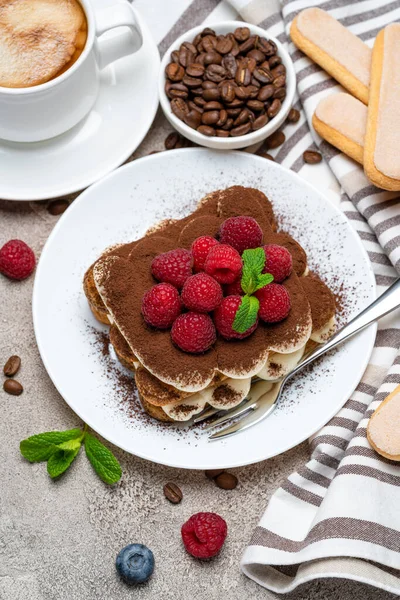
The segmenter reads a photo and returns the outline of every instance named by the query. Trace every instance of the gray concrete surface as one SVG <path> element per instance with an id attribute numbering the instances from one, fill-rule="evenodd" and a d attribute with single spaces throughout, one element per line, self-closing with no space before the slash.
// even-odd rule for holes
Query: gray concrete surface
<path id="1" fill-rule="evenodd" d="M 0 365 L 14 352 L 22 357 L 22 367 L 18 377 L 24 386 L 24 393 L 19 397 L 8 396 L 0 389 L 0 600 L 126 600 L 132 598 L 170 600 L 205 600 L 224 597 L 230 600 L 249 598 L 277 598 L 243 576 L 239 570 L 239 561 L 243 550 L 270 496 L 283 480 L 308 458 L 307 443 L 279 457 L 253 466 L 234 470 L 240 482 L 235 491 L 221 491 L 200 472 L 188 472 L 155 465 L 114 449 L 122 465 L 124 478 L 114 487 L 105 486 L 93 472 L 84 455 L 80 455 L 68 473 L 57 482 L 50 481 L 44 464 L 29 465 L 19 454 L 19 442 L 27 436 L 47 430 L 67 428 L 80 425 L 79 420 L 59 396 L 45 371 L 36 346 L 31 317 L 31 298 L 33 278 L 21 283 L 10 282 L 0 275 Z M 208 563 L 197 562 L 187 555 L 181 546 L 180 525 L 193 513 L 202 510 L 216 511 L 228 521 L 229 535 L 221 556 Z M 17 203 L 0 201 L 0 246 L 11 237 L 21 238 L 31 245 L 37 256 L 57 219 L 47 212 L 45 203 Z M 129 542 L 141 542 L 149 546 L 155 554 L 156 566 L 154 575 L 149 583 L 139 588 L 129 588 L 118 579 L 114 565 L 116 553 Z M 291 600 L 389 600 L 392 595 L 350 581 L 328 580 L 304 586 L 285 598 Z M 134 157 L 162 149 L 166 131 L 159 116 L 159 126 L 153 129 Z M 173 506 L 164 499 L 162 485 L 171 479 L 181 486 L 185 497 L 180 505 Z"/>

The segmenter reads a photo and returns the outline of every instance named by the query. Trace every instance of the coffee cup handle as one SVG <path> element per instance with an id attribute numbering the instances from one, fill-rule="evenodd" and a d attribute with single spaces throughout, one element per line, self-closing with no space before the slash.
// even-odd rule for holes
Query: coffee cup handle
<path id="1" fill-rule="evenodd" d="M 103 9 L 96 10 L 95 17 L 95 21 L 96 37 L 102 36 L 106 32 L 116 28 L 125 27 L 130 29 L 121 31 L 120 34 L 103 40 L 98 40 L 98 60 L 99 68 L 101 69 L 120 58 L 134 53 L 141 48 L 143 41 L 142 33 L 133 8 L 128 2 L 125 1 Z"/>

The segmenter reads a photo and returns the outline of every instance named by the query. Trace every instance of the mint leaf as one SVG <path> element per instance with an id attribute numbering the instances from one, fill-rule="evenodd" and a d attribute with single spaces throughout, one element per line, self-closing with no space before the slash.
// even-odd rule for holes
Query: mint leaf
<path id="1" fill-rule="evenodd" d="M 243 333 L 247 331 L 256 321 L 259 308 L 259 303 L 258 299 L 254 296 L 247 296 L 246 294 L 243 298 L 235 317 L 233 324 L 233 329 L 239 333 Z"/>
<path id="2" fill-rule="evenodd" d="M 77 455 L 80 447 L 80 442 L 79 446 L 73 450 L 64 450 L 60 449 L 53 453 L 50 457 L 47 464 L 47 471 L 51 478 L 55 478 L 59 476 L 67 470 Z"/>
<path id="3" fill-rule="evenodd" d="M 81 438 L 77 438 L 77 439 L 70 440 L 58 445 L 57 447 L 62 450 L 69 451 L 79 450 L 79 449 L 81 445 Z"/>
<path id="4" fill-rule="evenodd" d="M 265 265 L 265 253 L 263 248 L 256 248 L 254 249 L 248 249 L 244 251 L 242 255 L 243 265 L 241 284 L 243 291 L 247 294 L 252 294 L 257 288 L 257 278 L 261 275 Z"/>
<path id="5" fill-rule="evenodd" d="M 122 472 L 121 467 L 116 459 L 109 449 L 104 446 L 97 438 L 87 432 L 84 441 L 86 454 L 94 469 L 100 478 L 107 484 L 114 484 L 121 478 Z"/>
<path id="6" fill-rule="evenodd" d="M 274 279 L 273 275 L 269 273 L 265 273 L 263 274 L 262 274 L 257 277 L 256 286 L 254 291 L 256 291 L 262 288 L 271 283 Z"/>
<path id="7" fill-rule="evenodd" d="M 20 442 L 20 453 L 30 462 L 39 462 L 48 460 L 51 455 L 57 450 L 57 445 L 64 442 L 82 437 L 82 430 L 77 428 L 62 432 L 58 431 L 47 432 L 32 436 Z"/>

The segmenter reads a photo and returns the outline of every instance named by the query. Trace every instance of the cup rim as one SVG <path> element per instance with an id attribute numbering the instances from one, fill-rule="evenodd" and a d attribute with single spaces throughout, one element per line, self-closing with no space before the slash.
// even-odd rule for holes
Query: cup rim
<path id="1" fill-rule="evenodd" d="M 280 41 L 274 37 L 269 35 L 267 31 L 258 26 L 246 22 L 231 20 L 208 24 L 218 33 L 218 30 L 231 28 L 232 31 L 240 26 L 249 27 L 251 33 L 266 37 L 271 40 L 277 45 L 278 51 L 287 70 L 287 94 L 279 114 L 261 128 L 241 136 L 224 138 L 204 136 L 179 119 L 171 110 L 170 103 L 164 89 L 166 79 L 165 74 L 165 69 L 170 60 L 170 54 L 180 46 L 183 42 L 193 38 L 204 29 L 204 24 L 188 30 L 174 41 L 166 51 L 161 61 L 159 77 L 159 96 L 161 106 L 166 117 L 174 127 L 189 139 L 203 146 L 208 146 L 208 142 L 213 144 L 209 146 L 215 149 L 233 148 L 233 143 L 235 148 L 246 147 L 261 141 L 273 133 L 283 123 L 279 121 L 280 114 L 288 113 L 295 97 L 296 87 L 296 77 L 293 62 L 288 52 Z"/>
<path id="2" fill-rule="evenodd" d="M 0 86 L 0 94 L 5 95 L 12 95 L 16 96 L 21 95 L 29 95 L 49 90 L 67 79 L 77 70 L 88 55 L 92 49 L 95 37 L 95 21 L 93 8 L 89 0 L 77 0 L 83 8 L 87 21 L 88 29 L 88 33 L 85 47 L 78 59 L 73 65 L 62 74 L 46 82 L 34 86 L 19 88 L 13 88 Z"/>

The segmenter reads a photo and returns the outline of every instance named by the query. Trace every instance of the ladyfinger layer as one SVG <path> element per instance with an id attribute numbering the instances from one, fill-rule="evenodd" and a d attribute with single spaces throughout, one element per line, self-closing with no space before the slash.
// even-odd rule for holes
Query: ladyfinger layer
<path id="1" fill-rule="evenodd" d="M 364 103 L 368 105 L 370 78 L 371 50 L 362 40 L 352 33 L 324 10 L 315 7 L 306 9 L 300 12 L 293 21 L 290 32 L 292 40 L 296 46 L 326 71 L 353 95 Z"/>
<path id="2" fill-rule="evenodd" d="M 400 51 L 400 24 L 394 22 L 379 33 L 374 43 L 371 71 L 371 83 L 364 151 L 364 169 L 367 176 L 375 185 L 384 189 L 395 191 L 400 190 L 400 163 L 398 150 L 400 135 L 400 65 L 399 61 Z"/>

